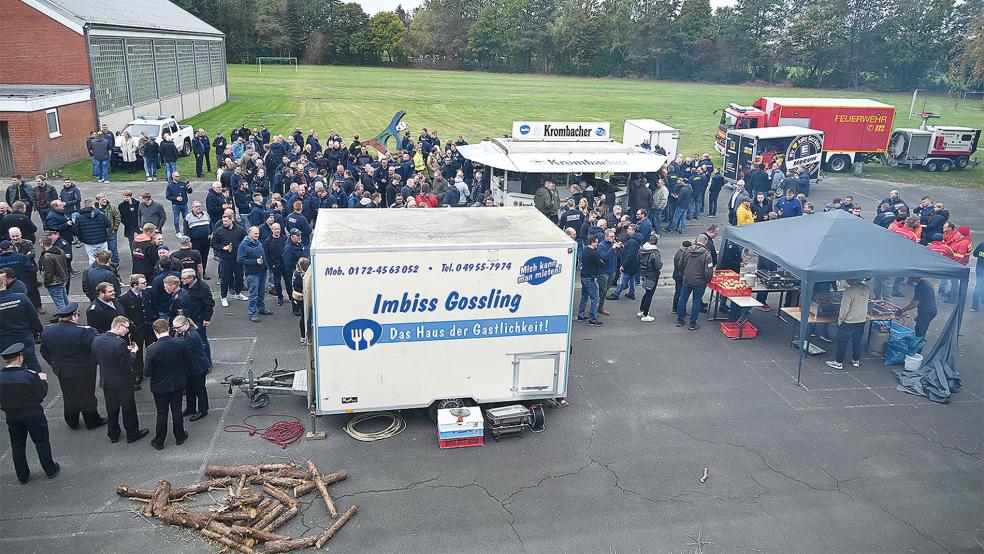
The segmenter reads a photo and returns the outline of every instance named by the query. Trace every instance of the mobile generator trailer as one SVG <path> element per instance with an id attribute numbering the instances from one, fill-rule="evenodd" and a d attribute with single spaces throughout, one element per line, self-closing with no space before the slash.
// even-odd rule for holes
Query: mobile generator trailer
<path id="1" fill-rule="evenodd" d="M 310 313 L 313 330 L 309 354 L 313 372 L 309 396 L 314 415 L 416 408 L 436 409 L 472 403 L 521 402 L 540 399 L 558 399 L 567 397 L 576 243 L 533 207 L 497 208 L 446 208 L 422 210 L 320 210 L 312 243 Z"/>

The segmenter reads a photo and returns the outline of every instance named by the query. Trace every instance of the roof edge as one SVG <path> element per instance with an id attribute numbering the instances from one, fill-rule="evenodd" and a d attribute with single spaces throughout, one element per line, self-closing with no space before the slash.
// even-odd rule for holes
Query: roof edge
<path id="1" fill-rule="evenodd" d="M 86 24 L 84 21 L 67 12 L 61 8 L 50 3 L 45 0 L 19 0 L 23 3 L 80 35 L 83 35 Z"/>

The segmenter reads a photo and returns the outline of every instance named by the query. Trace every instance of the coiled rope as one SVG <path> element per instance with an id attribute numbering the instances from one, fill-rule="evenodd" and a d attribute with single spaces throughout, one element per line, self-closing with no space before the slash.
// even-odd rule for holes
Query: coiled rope
<path id="1" fill-rule="evenodd" d="M 383 412 L 376 412 L 359 414 L 352 417 L 348 423 L 343 428 L 346 433 L 353 438 L 359 441 L 366 442 L 372 442 L 396 436 L 406 428 L 406 424 L 402 417 L 394 412 L 385 411 Z M 357 430 L 356 426 L 363 422 L 379 418 L 389 418 L 391 422 L 389 426 L 379 431 L 370 433 L 364 433 Z"/>
<path id="2" fill-rule="evenodd" d="M 299 441 L 304 436 L 305 428 L 299 419 L 293 416 L 285 414 L 256 414 L 245 417 L 242 425 L 236 424 L 224 427 L 224 432 L 247 432 L 251 437 L 259 433 L 262 438 L 284 448 Z M 259 428 L 249 423 L 249 419 L 262 417 L 281 417 L 286 419 L 278 421 L 266 428 Z"/>

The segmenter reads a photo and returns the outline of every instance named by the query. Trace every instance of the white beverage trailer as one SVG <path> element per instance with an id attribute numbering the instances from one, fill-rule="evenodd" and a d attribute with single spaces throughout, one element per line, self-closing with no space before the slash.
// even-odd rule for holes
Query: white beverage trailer
<path id="1" fill-rule="evenodd" d="M 633 146 L 641 146 L 644 142 L 649 141 L 649 149 L 655 152 L 665 154 L 671 161 L 677 156 L 680 135 L 680 131 L 661 122 L 651 119 L 625 120 L 623 131 L 623 144 Z"/>
<path id="2" fill-rule="evenodd" d="M 462 405 L 566 398 L 567 394 L 576 243 L 533 207 L 479 208 L 320 210 L 311 248 L 309 309 L 313 328 L 309 356 L 313 372 L 308 395 L 314 415 L 429 407 L 433 416 L 438 408 Z"/>
<path id="3" fill-rule="evenodd" d="M 532 206 L 536 189 L 548 178 L 557 184 L 562 203 L 571 196 L 569 186 L 578 184 L 583 180 L 592 186 L 595 197 L 606 196 L 610 201 L 623 202 L 629 177 L 644 174 L 656 175 L 668 157 L 634 146 L 620 143 L 610 138 L 610 122 L 514 122 L 512 136 L 487 140 L 476 144 L 459 146 L 458 150 L 465 158 L 483 166 L 485 171 L 491 171 L 490 188 L 496 206 Z"/>

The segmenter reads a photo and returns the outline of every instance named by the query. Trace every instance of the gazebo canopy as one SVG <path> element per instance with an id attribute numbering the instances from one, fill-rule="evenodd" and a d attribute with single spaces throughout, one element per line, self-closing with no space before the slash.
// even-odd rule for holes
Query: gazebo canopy
<path id="1" fill-rule="evenodd" d="M 924 396 L 938 402 L 948 402 L 951 393 L 960 390 L 960 381 L 956 366 L 958 340 L 969 280 L 969 268 L 870 222 L 837 209 L 826 213 L 807 215 L 736 227 L 725 227 L 724 237 L 771 260 L 801 280 L 800 313 L 808 315 L 813 293 L 814 284 L 818 282 L 866 278 L 923 277 L 960 280 L 957 304 L 941 331 L 939 339 L 923 360 L 922 366 L 918 371 L 896 370 L 900 390 Z M 800 317 L 797 380 L 798 384 L 806 345 L 808 317 Z"/>
<path id="2" fill-rule="evenodd" d="M 816 282 L 863 278 L 906 277 L 960 278 L 969 276 L 969 268 L 944 257 L 901 236 L 841 210 L 726 228 L 724 237 L 773 261 L 802 280 Z"/>

